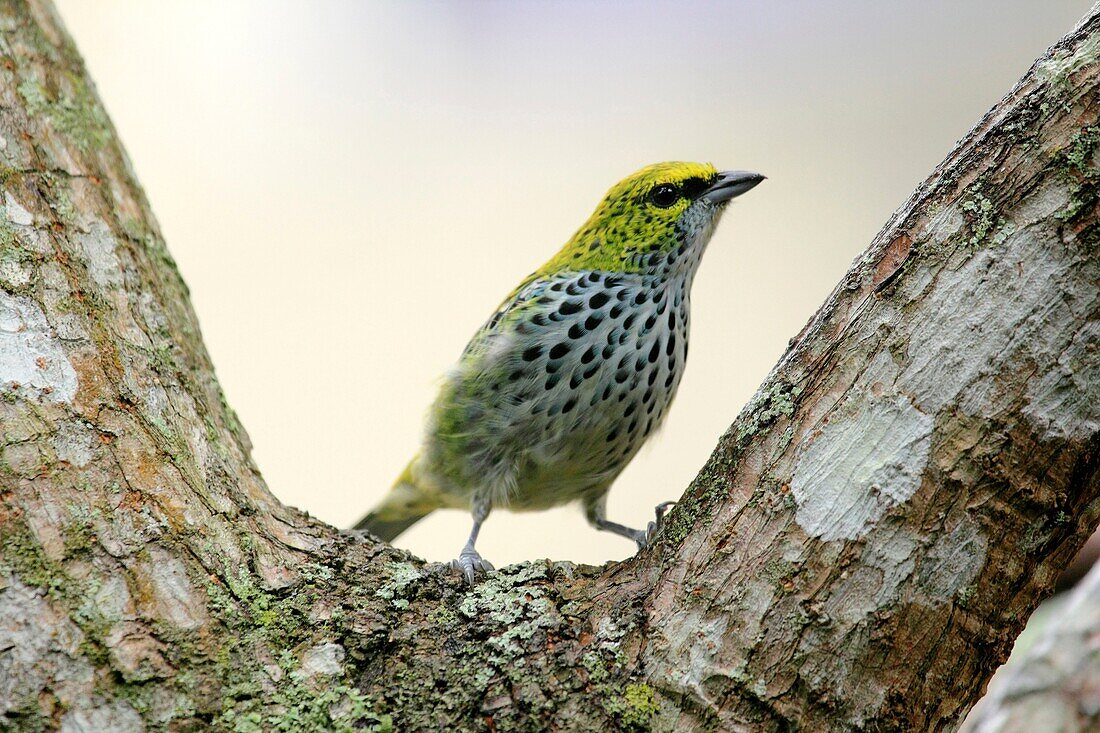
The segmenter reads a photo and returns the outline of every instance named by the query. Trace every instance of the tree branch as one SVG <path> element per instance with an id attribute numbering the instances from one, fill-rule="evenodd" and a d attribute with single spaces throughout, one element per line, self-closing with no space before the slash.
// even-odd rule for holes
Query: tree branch
<path id="1" fill-rule="evenodd" d="M 1043 628 L 1025 651 L 1017 650 L 991 681 L 988 693 L 971 712 L 961 729 L 965 733 L 1028 733 L 1035 731 L 1058 733 L 1093 730 L 1100 724 L 1100 708 L 1097 697 L 1100 686 L 1100 659 L 1097 655 L 1097 640 L 1100 636 L 1100 566 L 1093 568 L 1061 604 L 1042 619 Z"/>
<path id="2" fill-rule="evenodd" d="M 273 499 L 250 458 L 247 437 L 221 395 L 182 282 L 77 54 L 47 0 L 0 2 L 0 180 L 4 189 L 0 276 L 0 722 L 15 729 L 433 730 L 932 730 L 953 726 L 974 701 L 1032 609 L 1097 522 L 1100 491 L 1100 311 L 1096 169 L 1100 16 L 1098 9 L 1040 60 L 900 209 L 798 337 L 688 490 L 659 543 L 631 561 L 593 568 L 543 562 L 506 567 L 470 591 L 452 574 L 387 546 L 348 537 Z"/>

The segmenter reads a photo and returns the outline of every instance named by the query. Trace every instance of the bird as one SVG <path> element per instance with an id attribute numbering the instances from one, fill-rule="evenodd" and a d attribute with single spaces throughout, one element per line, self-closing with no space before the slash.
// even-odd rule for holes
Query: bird
<path id="1" fill-rule="evenodd" d="M 453 566 L 471 586 L 479 575 L 495 569 L 475 548 L 480 529 L 493 508 L 530 512 L 578 501 L 592 527 L 631 539 L 642 549 L 653 541 L 669 502 L 661 505 L 646 529 L 634 529 L 607 519 L 606 497 L 613 482 L 664 420 L 682 377 L 688 352 L 691 285 L 708 243 L 729 202 L 765 180 L 762 174 L 740 170 L 719 171 L 709 163 L 667 162 L 646 166 L 611 187 L 588 219 L 553 257 L 519 283 L 474 335 L 444 379 L 428 413 L 421 446 L 381 502 L 353 527 L 389 542 L 436 508 L 456 508 L 471 511 L 474 525 Z"/>

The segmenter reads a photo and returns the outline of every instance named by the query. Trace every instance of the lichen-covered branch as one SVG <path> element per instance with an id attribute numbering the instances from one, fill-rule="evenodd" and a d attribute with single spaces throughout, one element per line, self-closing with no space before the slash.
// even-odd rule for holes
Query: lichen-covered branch
<path id="1" fill-rule="evenodd" d="M 151 213 L 70 39 L 46 0 L 0 0 L 0 642 L 0 727 L 22 730 L 753 730 L 931 730 L 952 727 L 973 703 L 1027 616 L 1097 521 L 1100 495 L 1100 312 L 1097 201 L 1099 11 L 1053 48 L 970 134 L 894 217 L 809 324 L 720 443 L 654 547 L 629 562 L 594 568 L 542 562 L 507 567 L 470 590 L 452 573 L 379 543 L 343 534 L 275 501 L 250 459 L 247 436 L 222 398 L 186 295 Z"/>

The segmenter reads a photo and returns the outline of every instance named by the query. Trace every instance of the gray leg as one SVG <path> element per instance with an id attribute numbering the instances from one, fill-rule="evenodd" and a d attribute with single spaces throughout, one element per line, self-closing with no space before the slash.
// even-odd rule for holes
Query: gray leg
<path id="1" fill-rule="evenodd" d="M 640 551 L 648 546 L 663 524 L 664 515 L 669 507 L 676 502 L 664 502 L 655 508 L 656 520 L 648 523 L 646 530 L 638 530 L 610 521 L 606 517 L 606 494 L 585 504 L 586 518 L 592 526 L 601 531 L 608 531 L 636 542 Z"/>
<path id="2" fill-rule="evenodd" d="M 468 584 L 473 585 L 477 574 L 489 571 L 494 569 L 493 565 L 482 558 L 475 548 L 475 544 L 482 524 L 490 513 L 490 503 L 485 500 L 476 500 L 472 511 L 474 522 L 470 535 L 458 558 L 450 563 L 452 568 L 460 571 Z"/>

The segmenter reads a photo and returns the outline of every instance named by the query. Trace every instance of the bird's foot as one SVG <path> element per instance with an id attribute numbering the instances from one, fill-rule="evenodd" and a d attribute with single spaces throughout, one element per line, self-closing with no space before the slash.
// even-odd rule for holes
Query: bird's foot
<path id="1" fill-rule="evenodd" d="M 477 575 L 482 574 L 495 569 L 493 565 L 482 557 L 476 550 L 468 550 L 464 549 L 460 554 L 458 558 L 450 562 L 450 567 L 454 570 L 461 572 L 467 584 L 473 586 Z"/>
<path id="2" fill-rule="evenodd" d="M 678 502 L 673 501 L 668 501 L 660 504 L 655 507 L 655 520 L 648 523 L 646 530 L 637 532 L 635 539 L 639 547 L 639 550 L 644 549 L 650 545 L 664 525 L 664 518 L 669 508 Z"/>

